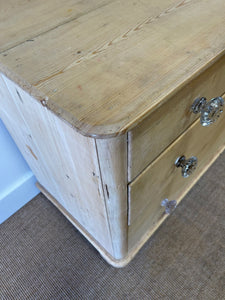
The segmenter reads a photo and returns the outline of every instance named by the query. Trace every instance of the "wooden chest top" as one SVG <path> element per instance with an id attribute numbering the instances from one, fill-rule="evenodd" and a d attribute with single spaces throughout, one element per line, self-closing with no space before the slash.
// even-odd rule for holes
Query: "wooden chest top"
<path id="1" fill-rule="evenodd" d="M 132 128 L 180 89 L 225 54 L 225 0 L 147 0 L 137 1 L 87 0 L 83 1 L 73 0 L 49 0 L 30 1 L 22 0 L 0 0 L 0 71 L 17 83 L 59 116 L 68 122 L 85 136 L 102 137 L 115 136 L 124 133 Z"/>

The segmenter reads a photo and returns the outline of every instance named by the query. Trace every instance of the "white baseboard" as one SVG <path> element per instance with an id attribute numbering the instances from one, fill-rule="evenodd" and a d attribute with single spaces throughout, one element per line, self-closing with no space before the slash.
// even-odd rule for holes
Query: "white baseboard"
<path id="1" fill-rule="evenodd" d="M 35 177 L 31 171 L 29 171 L 15 182 L 14 182 L 4 190 L 0 193 L 0 224 L 2 223 L 17 211 L 34 197 L 40 192 L 35 185 L 36 181 Z"/>

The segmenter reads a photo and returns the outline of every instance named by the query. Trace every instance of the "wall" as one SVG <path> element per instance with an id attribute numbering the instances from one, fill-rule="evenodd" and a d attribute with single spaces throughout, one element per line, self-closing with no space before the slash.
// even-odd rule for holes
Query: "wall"
<path id="1" fill-rule="evenodd" d="M 13 214 L 25 204 L 39 193 L 39 191 L 35 185 L 36 180 L 35 177 L 24 160 L 17 147 L 0 119 L 0 224 Z"/>

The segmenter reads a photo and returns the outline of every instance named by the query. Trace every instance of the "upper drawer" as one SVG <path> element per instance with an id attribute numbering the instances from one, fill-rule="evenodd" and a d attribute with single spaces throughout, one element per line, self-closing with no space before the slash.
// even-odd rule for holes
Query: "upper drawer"
<path id="1" fill-rule="evenodd" d="M 129 183 L 133 179 L 150 163 L 170 144 L 196 119 L 200 116 L 190 112 L 190 108 L 195 99 L 199 97 L 205 97 L 209 100 L 214 97 L 222 95 L 225 90 L 225 56 L 224 56 L 200 75 L 182 88 L 182 89 L 156 110 L 147 118 L 132 130 L 128 134 L 128 179 Z"/>

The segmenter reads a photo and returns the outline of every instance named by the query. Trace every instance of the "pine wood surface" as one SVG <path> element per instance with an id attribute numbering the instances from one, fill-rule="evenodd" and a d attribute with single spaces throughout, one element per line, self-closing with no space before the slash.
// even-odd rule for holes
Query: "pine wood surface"
<path id="1" fill-rule="evenodd" d="M 137 252 L 138 251 L 131 253 L 133 254 L 127 254 L 121 259 L 117 259 L 113 256 L 93 237 L 74 217 L 74 216 L 69 213 L 65 208 L 65 207 L 60 204 L 57 199 L 56 199 L 41 185 L 37 181 L 36 185 L 43 194 L 53 203 L 68 220 L 81 232 L 84 236 L 98 251 L 101 255 L 107 262 L 113 266 L 118 268 L 123 267 L 128 264 Z"/>
<path id="2" fill-rule="evenodd" d="M 109 223 L 114 255 L 117 260 L 123 258 L 127 255 L 128 249 L 128 237 L 127 226 L 128 222 L 127 217 L 127 168 L 127 139 L 126 135 L 109 139 L 96 139 L 96 149 L 99 161 L 99 166 L 101 174 L 102 187 L 104 194 L 107 216 Z"/>
<path id="3" fill-rule="evenodd" d="M 201 97 L 206 97 L 208 101 L 213 98 L 220 96 L 225 92 L 225 56 L 224 56 L 194 80 L 184 87 L 168 101 L 161 106 L 151 115 L 132 130 L 128 132 L 128 182 L 132 180 L 158 156 L 183 132 L 188 128 L 193 121 L 199 118 L 200 114 L 194 114 L 190 108 L 196 98 Z"/>
<path id="4" fill-rule="evenodd" d="M 224 148 L 224 117 L 208 129 L 194 122 L 197 116 L 190 115 L 189 108 L 194 99 L 199 96 L 214 97 L 225 91 L 225 35 L 224 0 L 144 0 L 140 1 L 80 0 L 45 1 L 11 0 L 7 1 L 0 0 L 0 87 L 1 101 L 0 116 L 43 188 L 65 214 L 112 264 L 123 265 L 128 262 L 165 218 L 159 203 L 165 198 L 180 200 Z M 174 165 L 176 157 L 183 154 L 187 156 L 196 155 L 199 159 L 199 166 L 194 176 L 184 180 Z"/>
<path id="5" fill-rule="evenodd" d="M 112 242 L 104 195 L 99 166 L 99 160 L 96 151 L 95 140 L 81 135 L 74 130 L 61 120 L 45 107 L 36 102 L 33 98 L 14 83 L 3 76 L 0 83 L 0 90 L 4 100 L 1 106 L 0 116 L 27 162 L 40 183 L 90 234 L 113 256 L 118 256 L 114 252 Z"/>
<path id="6" fill-rule="evenodd" d="M 0 22 L 1 26 L 0 37 L 0 52 L 15 47 L 24 42 L 32 42 L 32 38 L 42 34 L 64 24 L 76 19 L 89 12 L 107 4 L 111 0 L 100 0 L 96 1 L 84 0 L 52 0 L 48 1 L 42 0 L 35 1 L 25 0 L 6 0 L 0 0 L 0 15 L 1 17 Z"/>
<path id="7" fill-rule="evenodd" d="M 46 99 L 47 107 L 64 119 L 83 134 L 95 137 L 109 137 L 121 134 L 132 128 L 185 85 L 196 77 L 224 54 L 225 46 L 224 28 L 225 24 L 224 12 L 225 8 L 225 0 L 193 0 L 111 1 L 30 1 L 21 0 L 5 2 L 1 0 L 0 21 L 1 32 L 0 47 L 0 70 L 24 88 L 38 100 Z"/>
<path id="8" fill-rule="evenodd" d="M 128 186 L 129 217 L 128 242 L 129 250 L 139 244 L 141 239 L 150 232 L 153 233 L 154 231 L 165 218 L 165 208 L 161 206 L 161 201 L 166 198 L 170 200 L 175 200 L 179 203 L 182 198 L 224 149 L 225 145 L 225 141 L 224 137 L 225 131 L 225 118 L 221 117 L 216 123 L 208 127 L 201 126 L 198 119 L 172 144 L 147 168 Z M 198 164 L 194 173 L 186 179 L 181 176 L 181 168 L 175 167 L 175 161 L 180 155 L 185 155 L 187 159 L 192 156 L 196 156 L 198 160 Z M 222 96 L 225 100 L 225 95 Z"/>

